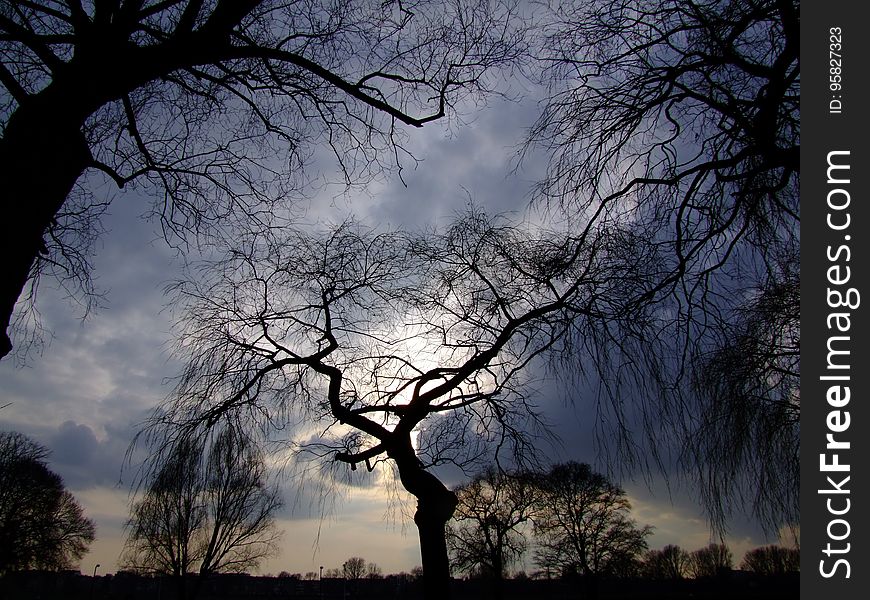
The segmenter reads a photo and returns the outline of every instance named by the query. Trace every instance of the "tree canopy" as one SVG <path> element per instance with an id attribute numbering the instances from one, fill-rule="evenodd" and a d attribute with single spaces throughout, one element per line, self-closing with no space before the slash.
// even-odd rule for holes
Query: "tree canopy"
<path id="1" fill-rule="evenodd" d="M 748 508 L 771 530 L 798 519 L 799 309 L 799 173 L 800 127 L 799 2 L 795 0 L 594 0 L 554 3 L 543 21 L 540 81 L 549 87 L 543 110 L 529 137 L 529 148 L 542 148 L 550 154 L 549 170 L 538 188 L 539 198 L 577 219 L 593 212 L 630 225 L 638 235 L 635 241 L 660 258 L 659 269 L 636 304 L 625 308 L 633 315 L 616 332 L 610 369 L 601 374 L 605 386 L 629 389 L 638 402 L 624 404 L 643 411 L 648 439 L 661 439 L 663 426 L 684 447 L 676 449 L 684 468 L 695 476 L 715 527 L 724 531 L 728 515 Z M 671 448 L 673 444 L 640 444 L 637 433 L 623 429 L 608 433 L 632 438 L 619 446 L 623 462 Z"/>
<path id="2" fill-rule="evenodd" d="M 257 236 L 243 241 L 225 257 L 203 265 L 202 277 L 178 284 L 176 302 L 184 332 L 179 349 L 188 365 L 173 396 L 153 418 L 154 442 L 160 446 L 162 430 L 193 431 L 226 421 L 249 432 L 286 431 L 294 423 L 311 425 L 295 428 L 291 446 L 306 455 L 355 468 L 393 464 L 403 487 L 419 500 L 415 520 L 420 530 L 423 564 L 434 590 L 449 577 L 444 527 L 456 507 L 456 497 L 430 470 L 445 462 L 470 469 L 495 452 L 523 464 L 535 456 L 536 435 L 547 437 L 531 393 L 533 377 L 526 367 L 539 356 L 573 352 L 572 337 L 586 335 L 586 348 L 609 340 L 603 325 L 620 313 L 622 303 L 638 293 L 629 264 L 641 262 L 624 242 L 631 232 L 592 224 L 579 234 L 515 227 L 473 209 L 442 231 L 419 233 L 377 232 L 349 222 L 325 232 L 299 227 L 281 228 L 279 236 Z"/>
<path id="3" fill-rule="evenodd" d="M 303 167 L 319 145 L 331 147 L 347 182 L 363 180 L 395 164 L 403 150 L 404 126 L 417 127 L 448 114 L 458 99 L 487 89 L 487 71 L 515 59 L 523 46 L 508 2 L 351 1 L 201 0 L 77 0 L 69 2 L 21 1 L 4 3 L 0 12 L 0 177 L 8 200 L 0 243 L 3 269 L 0 278 L 0 357 L 12 348 L 6 333 L 19 297 L 18 326 L 25 326 L 40 274 L 57 278 L 72 292 L 90 300 L 90 246 L 98 232 L 98 219 L 111 198 L 94 193 L 92 174 L 102 174 L 120 188 L 137 188 L 155 200 L 152 209 L 168 241 L 181 245 L 235 222 L 258 219 L 300 186 Z"/>
<path id="4" fill-rule="evenodd" d="M 564 574 L 599 575 L 621 575 L 640 559 L 647 546 L 646 538 L 653 532 L 650 526 L 639 527 L 630 517 L 630 503 L 624 491 L 601 474 L 594 472 L 588 464 L 570 462 L 553 466 L 541 482 L 542 492 L 539 511 L 534 523 L 538 540 L 535 561 L 541 568 L 552 569 Z"/>
<path id="5" fill-rule="evenodd" d="M 12 571 L 30 569 L 45 569 L 56 570 L 69 568 L 82 558 L 95 538 L 95 524 L 85 516 L 82 509 L 70 492 L 65 489 L 62 479 L 48 468 L 45 462 L 48 452 L 45 448 L 21 434 L 13 432 L 0 432 L 0 575 Z"/>
<path id="6" fill-rule="evenodd" d="M 742 570 L 749 571 L 761 575 L 782 575 L 800 571 L 800 551 L 796 548 L 791 548 L 775 545 L 770 545 L 752 549 L 746 553 L 740 565 Z"/>
<path id="7" fill-rule="evenodd" d="M 130 519 L 127 524 L 128 536 L 122 561 L 127 568 L 139 571 L 173 575 L 178 579 L 180 597 L 186 597 L 185 575 L 196 573 L 201 577 L 220 572 L 240 572 L 257 566 L 262 559 L 274 553 L 279 534 L 275 530 L 274 517 L 282 502 L 277 490 L 270 487 L 262 456 L 242 435 L 229 429 L 224 429 L 209 436 L 210 440 L 185 438 L 151 459 L 141 496 L 132 503 Z"/>
<path id="8" fill-rule="evenodd" d="M 671 580 L 676 580 L 681 579 L 687 575 L 689 567 L 690 557 L 688 553 L 677 545 L 669 544 L 659 550 L 650 550 L 645 554 L 643 563 L 643 572 L 644 576 L 654 579 Z"/>
<path id="9" fill-rule="evenodd" d="M 491 466 L 475 476 L 468 482 L 454 488 L 458 501 L 457 508 L 448 527 L 448 543 L 453 567 L 456 571 L 500 579 L 506 576 L 508 568 L 523 555 L 528 546 L 523 526 L 530 525 L 535 509 L 536 493 L 535 482 L 531 473 L 502 473 Z"/>
<path id="10" fill-rule="evenodd" d="M 694 578 L 715 577 L 719 575 L 724 571 L 730 570 L 733 566 L 733 557 L 729 548 L 724 543 L 712 543 L 706 547 L 696 550 L 691 553 L 689 557 L 689 572 Z"/>
<path id="11" fill-rule="evenodd" d="M 502 472 L 490 467 L 455 489 L 459 503 L 449 526 L 448 539 L 453 566 L 459 571 L 493 580 L 493 597 L 500 598 L 503 593 L 502 581 L 510 565 L 521 558 L 529 547 L 534 548 L 534 561 L 548 576 L 634 576 L 647 547 L 646 538 L 653 532 L 650 526 L 639 527 L 630 517 L 630 504 L 623 490 L 586 464 L 573 461 L 554 465 L 547 471 Z M 652 552 L 645 555 L 648 560 Z"/>

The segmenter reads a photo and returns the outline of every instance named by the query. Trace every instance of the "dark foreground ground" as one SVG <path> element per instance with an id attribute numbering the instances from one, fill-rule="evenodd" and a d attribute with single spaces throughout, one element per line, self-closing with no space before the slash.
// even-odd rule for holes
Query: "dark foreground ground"
<path id="1" fill-rule="evenodd" d="M 624 600 L 645 599 L 668 600 L 730 600 L 736 598 L 743 600 L 789 600 L 799 598 L 799 576 L 761 577 L 735 571 L 713 579 L 670 582 L 642 580 L 605 580 L 591 581 L 578 578 L 571 580 L 511 580 L 503 582 L 502 600 Z M 425 581 L 394 577 L 372 580 L 351 581 L 340 579 L 325 579 L 321 581 L 304 581 L 289 577 L 255 577 L 244 575 L 223 575 L 210 578 L 199 586 L 196 600 L 262 600 L 284 598 L 296 600 L 417 600 L 422 598 Z M 93 578 L 74 572 L 22 572 L 8 575 L 0 580 L 0 600 L 178 600 L 178 584 L 170 578 L 141 577 L 123 574 Z M 453 600 L 485 599 L 494 597 L 492 583 L 484 580 L 453 580 Z M 193 581 L 187 581 L 187 591 L 196 585 Z"/>

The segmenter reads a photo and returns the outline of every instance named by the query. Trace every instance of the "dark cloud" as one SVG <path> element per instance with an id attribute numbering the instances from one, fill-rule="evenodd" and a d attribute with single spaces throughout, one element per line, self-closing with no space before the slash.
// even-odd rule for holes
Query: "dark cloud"
<path id="1" fill-rule="evenodd" d="M 62 477 L 67 488 L 74 492 L 102 487 L 112 488 L 119 487 L 126 488 L 122 480 L 125 456 L 133 434 L 132 428 L 126 428 L 108 426 L 102 427 L 99 438 L 92 427 L 72 420 L 68 420 L 56 427 L 32 425 L 0 421 L 0 429 L 17 431 L 29 437 L 49 450 L 48 463 L 50 468 Z"/>
<path id="2" fill-rule="evenodd" d="M 534 121 L 536 108 L 532 102 L 518 103 L 502 100 L 452 132 L 434 128 L 413 139 L 412 151 L 421 161 L 416 167 L 407 169 L 401 174 L 407 187 L 395 182 L 378 190 L 365 210 L 373 222 L 413 228 L 442 225 L 457 213 L 465 209 L 470 201 L 494 214 L 509 213 L 521 215 L 529 205 L 533 183 L 541 172 L 540 157 L 533 156 L 523 164 L 525 168 L 512 172 L 516 162 L 516 153 L 523 140 L 524 131 Z"/>
<path id="3" fill-rule="evenodd" d="M 70 421 L 65 421 L 47 444 L 53 449 L 54 462 L 59 465 L 73 467 L 86 467 L 90 465 L 99 447 L 99 442 L 90 427 Z"/>

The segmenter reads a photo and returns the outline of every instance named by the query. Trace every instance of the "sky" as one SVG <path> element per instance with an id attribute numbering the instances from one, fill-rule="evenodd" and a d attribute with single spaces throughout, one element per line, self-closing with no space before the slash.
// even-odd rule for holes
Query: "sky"
<path id="1" fill-rule="evenodd" d="M 182 366 L 169 355 L 174 333 L 163 290 L 167 283 L 181 276 L 180 262 L 159 235 L 157 226 L 139 217 L 147 210 L 147 199 L 106 188 L 99 191 L 113 197 L 94 264 L 97 286 L 105 292 L 104 306 L 82 321 L 81 310 L 48 285 L 41 287 L 38 307 L 52 338 L 40 355 L 31 356 L 24 366 L 6 358 L 0 364 L 0 407 L 0 430 L 17 430 L 50 449 L 49 466 L 58 473 L 97 526 L 97 539 L 79 566 L 83 572 L 115 572 L 123 541 L 135 465 L 125 465 L 124 459 L 133 435 L 146 416 L 171 390 L 171 380 Z M 525 213 L 532 184 L 542 173 L 543 158 L 533 155 L 514 173 L 514 150 L 539 109 L 533 98 L 522 102 L 498 100 L 479 110 L 467 111 L 462 124 L 433 123 L 410 133 L 409 147 L 422 162 L 403 171 L 404 186 L 397 177 L 388 177 L 346 196 L 329 187 L 312 196 L 306 212 L 311 221 L 339 221 L 352 214 L 376 224 L 397 227 L 424 227 L 445 222 L 472 199 L 491 213 Z M 421 563 L 412 505 L 406 493 L 390 497 L 377 482 L 348 489 L 325 516 L 289 476 L 281 482 L 286 504 L 277 521 L 283 535 L 280 554 L 262 563 L 260 573 L 302 573 L 337 567 L 350 556 L 361 556 L 380 565 L 385 573 L 408 571 Z M 705 519 L 688 486 L 666 485 L 655 475 L 651 487 L 641 478 L 620 480 L 633 504 L 633 518 L 656 529 L 649 541 L 651 549 L 674 543 L 690 551 L 712 542 Z M 591 440 L 592 415 L 581 403 L 567 404 L 564 392 L 544 384 L 539 402 L 562 442 L 553 459 L 587 462 L 604 471 Z M 728 541 L 737 562 L 748 548 L 777 541 L 765 538 L 747 519 L 736 519 Z M 527 558 L 524 568 L 534 569 Z"/>

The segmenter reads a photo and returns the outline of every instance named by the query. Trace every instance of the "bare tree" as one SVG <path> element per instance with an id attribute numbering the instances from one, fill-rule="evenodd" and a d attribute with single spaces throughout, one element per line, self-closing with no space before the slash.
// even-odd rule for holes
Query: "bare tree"
<path id="1" fill-rule="evenodd" d="M 148 485 L 145 495 L 132 506 L 131 516 L 127 524 L 129 532 L 122 560 L 125 568 L 169 574 L 180 578 L 194 570 L 198 557 L 194 537 L 203 528 L 205 521 L 204 509 L 198 497 L 201 489 L 201 472 L 198 449 L 189 442 L 178 446 L 162 465 Z"/>
<path id="2" fill-rule="evenodd" d="M 535 560 L 540 567 L 557 569 L 564 574 L 598 575 L 617 574 L 625 568 L 625 564 L 636 560 L 647 548 L 646 538 L 653 532 L 650 526 L 639 527 L 629 516 L 631 506 L 623 490 L 598 473 L 594 472 L 588 464 L 569 462 L 554 466 L 541 480 L 540 506 L 534 522 L 538 543 Z"/>
<path id="3" fill-rule="evenodd" d="M 446 115 L 463 95 L 485 90 L 487 70 L 517 57 L 522 48 L 509 3 L 465 1 L 435 2 L 224 0 L 126 0 L 53 2 L 16 0 L 3 3 L 0 12 L 0 179 L 8 202 L 0 238 L 0 312 L 2 357 L 12 348 L 6 332 L 18 298 L 32 298 L 40 273 L 55 276 L 72 288 L 90 291 L 88 244 L 94 239 L 94 222 L 109 200 L 94 198 L 86 174 L 103 174 L 119 188 L 137 187 L 156 198 L 154 209 L 168 241 L 180 242 L 236 218 L 256 219 L 300 180 L 300 167 L 320 142 L 332 148 L 348 181 L 362 180 L 395 162 L 402 150 L 403 126 L 418 127 Z"/>
<path id="4" fill-rule="evenodd" d="M 732 553 L 725 544 L 719 544 L 713 543 L 706 547 L 695 551 L 690 554 L 689 571 L 692 577 L 697 578 L 705 578 L 714 577 L 719 575 L 733 567 L 733 562 Z"/>
<path id="5" fill-rule="evenodd" d="M 366 573 L 366 562 L 364 558 L 356 556 L 358 557 L 351 557 L 342 564 L 342 572 L 345 579 L 356 580 L 361 579 Z"/>
<path id="6" fill-rule="evenodd" d="M 604 213 L 632 227 L 647 250 L 662 260 L 622 329 L 611 353 L 613 369 L 601 375 L 612 389 L 633 378 L 634 396 L 645 395 L 639 404 L 616 394 L 615 412 L 625 405 L 644 409 L 648 436 L 659 441 L 676 433 L 685 441 L 684 467 L 696 473 L 715 528 L 724 531 L 727 515 L 746 503 L 770 530 L 797 519 L 797 431 L 794 416 L 799 408 L 798 315 L 799 261 L 799 2 L 795 0 L 597 0 L 555 3 L 545 19 L 540 71 L 550 93 L 528 144 L 550 151 L 550 169 L 539 190 L 541 197 L 556 203 L 570 215 Z M 643 455 L 636 438 L 619 446 L 624 461 Z M 646 451 L 654 453 L 673 444 L 650 444 Z M 751 420 L 746 428 L 733 427 L 742 416 Z M 718 416 L 732 415 L 722 427 Z M 741 324 L 749 313 L 753 324 Z M 716 440 L 706 437 L 716 427 Z"/>
<path id="7" fill-rule="evenodd" d="M 674 580 L 681 579 L 687 575 L 689 567 L 690 558 L 688 553 L 677 545 L 667 545 L 660 550 L 650 550 L 644 556 L 643 572 L 645 577 L 653 579 Z"/>
<path id="8" fill-rule="evenodd" d="M 267 487 L 267 476 L 262 458 L 244 437 L 227 428 L 217 433 L 209 446 L 189 438 L 180 439 L 169 453 L 157 457 L 152 466 L 153 477 L 148 483 L 143 496 L 133 504 L 128 525 L 128 535 L 123 558 L 126 567 L 142 571 L 169 574 L 177 578 L 180 598 L 187 597 L 186 575 L 197 572 L 201 578 L 217 572 L 238 572 L 255 566 L 264 558 L 275 552 L 278 534 L 274 530 L 274 513 L 282 505 L 277 490 Z"/>
<path id="9" fill-rule="evenodd" d="M 800 551 L 796 548 L 788 548 L 776 545 L 769 545 L 751 550 L 746 553 L 741 564 L 741 570 L 750 571 L 762 575 L 783 575 L 789 573 L 796 573 L 800 571 Z"/>
<path id="10" fill-rule="evenodd" d="M 369 562 L 366 568 L 365 578 L 370 579 L 381 579 L 383 576 L 383 572 L 381 568 L 377 563 L 373 562 Z"/>
<path id="11" fill-rule="evenodd" d="M 0 575 L 13 571 L 28 569 L 47 569 L 56 570 L 69 568 L 84 555 L 95 538 L 95 524 L 85 517 L 82 509 L 70 492 L 66 490 L 61 477 L 49 470 L 45 463 L 48 452 L 45 448 L 21 434 L 13 432 L 0 432 Z"/>
<path id="12" fill-rule="evenodd" d="M 752 299 L 734 308 L 734 318 L 722 326 L 719 336 L 699 358 L 692 376 L 692 390 L 701 403 L 686 445 L 688 455 L 697 467 L 701 496 L 720 530 L 725 530 L 724 516 L 740 508 L 745 499 L 761 522 L 769 529 L 782 525 L 795 526 L 799 515 L 800 391 L 800 282 L 797 272 L 790 272 L 779 281 L 773 281 L 757 290 Z"/>
<path id="13" fill-rule="evenodd" d="M 180 349 L 189 363 L 170 402 L 155 415 L 153 443 L 162 445 L 161 430 L 193 430 L 226 421 L 255 433 L 302 423 L 293 439 L 300 456 L 327 459 L 325 464 L 374 467 L 386 461 L 394 467 L 401 485 L 418 500 L 416 514 L 427 593 L 433 598 L 449 595 L 449 567 L 444 527 L 456 508 L 457 498 L 429 469 L 448 462 L 470 470 L 492 454 L 507 455 L 519 465 L 528 464 L 535 452 L 532 435 L 546 433 L 529 394 L 529 363 L 545 353 L 566 351 L 570 333 L 594 329 L 620 309 L 620 299 L 636 290 L 625 264 L 638 261 L 621 241 L 630 232 L 589 227 L 579 236 L 512 227 L 473 211 L 442 232 L 426 234 L 375 233 L 347 222 L 326 235 L 308 230 L 283 230 L 279 241 L 266 236 L 242 241 L 228 258 L 204 265 L 201 278 L 175 288 L 183 329 Z"/>
<path id="14" fill-rule="evenodd" d="M 494 584 L 493 596 L 499 598 L 502 594 L 502 582 L 507 574 L 507 570 L 527 549 L 526 537 L 522 526 L 531 522 L 536 497 L 533 477 L 527 473 L 503 473 L 490 466 L 468 482 L 454 489 L 458 500 L 458 505 L 448 529 L 447 541 L 454 569 L 471 574 L 479 573 L 493 580 Z"/>

